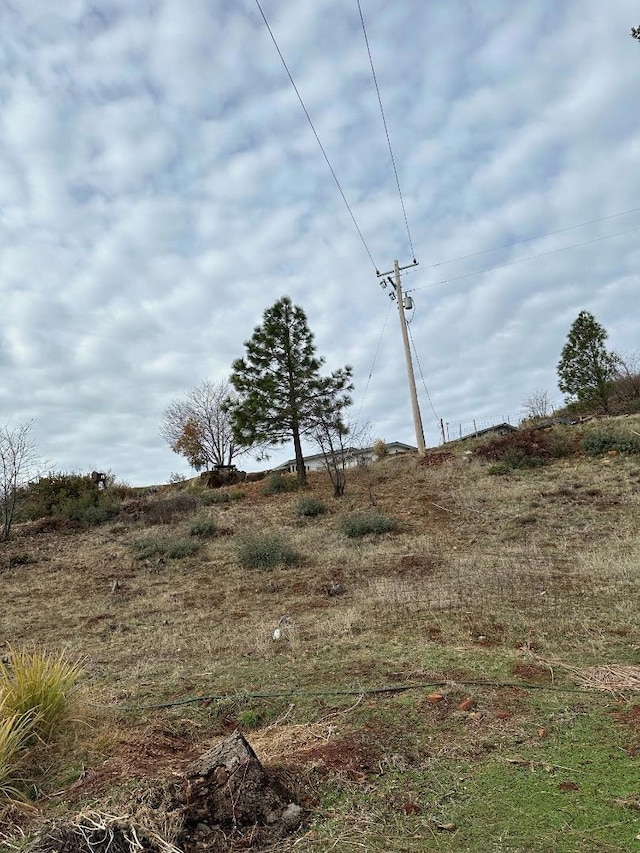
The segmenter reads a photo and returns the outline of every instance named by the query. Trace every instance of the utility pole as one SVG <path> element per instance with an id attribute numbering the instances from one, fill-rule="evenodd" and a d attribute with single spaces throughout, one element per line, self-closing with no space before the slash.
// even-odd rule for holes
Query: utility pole
<path id="1" fill-rule="evenodd" d="M 385 289 L 387 281 L 393 287 L 395 292 L 390 294 L 391 298 L 397 300 L 408 377 L 417 447 L 419 456 L 424 456 L 426 452 L 424 434 L 417 395 L 405 315 L 405 303 L 402 290 L 400 271 L 417 265 L 415 258 L 413 264 L 403 267 L 399 267 L 398 260 L 394 261 L 394 279 L 391 278 L 390 273 L 378 273 L 378 277 L 382 278 L 381 285 Z M 411 296 L 406 298 L 410 300 Z"/>

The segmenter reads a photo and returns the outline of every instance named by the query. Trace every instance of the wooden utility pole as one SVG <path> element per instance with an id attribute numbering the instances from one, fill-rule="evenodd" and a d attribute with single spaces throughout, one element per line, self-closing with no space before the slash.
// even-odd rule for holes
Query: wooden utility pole
<path id="1" fill-rule="evenodd" d="M 409 267 L 400 267 L 397 260 L 394 263 L 394 279 L 391 278 L 389 273 L 377 273 L 383 280 L 383 287 L 387 287 L 383 278 L 387 276 L 387 281 L 395 288 L 395 297 L 398 307 L 410 391 L 411 401 L 418 454 L 423 457 L 426 452 L 424 433 L 418 401 L 406 322 L 404 298 L 402 292 L 400 270 Z M 418 263 L 414 259 L 414 263 L 408 266 L 412 267 Z"/>

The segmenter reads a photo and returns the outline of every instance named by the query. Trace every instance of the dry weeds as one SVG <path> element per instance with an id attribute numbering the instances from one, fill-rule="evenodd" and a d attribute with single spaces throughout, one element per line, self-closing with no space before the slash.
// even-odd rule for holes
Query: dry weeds
<path id="1" fill-rule="evenodd" d="M 198 554 L 184 558 L 136 560 L 132 544 L 141 534 L 187 536 L 193 515 L 149 527 L 153 512 L 126 516 L 100 529 L 33 532 L 19 530 L 1 564 L 4 600 L 0 640 L 16 644 L 32 641 L 85 658 L 95 705 L 137 706 L 202 694 L 229 694 L 237 700 L 169 711 L 163 718 L 194 726 L 183 744 L 207 742 L 237 722 L 238 711 L 248 707 L 267 723 L 286 710 L 285 700 L 259 704 L 243 697 L 248 693 L 366 687 L 438 676 L 513 680 L 514 667 L 555 661 L 586 673 L 586 667 L 619 667 L 634 664 L 640 639 L 635 589 L 640 553 L 640 461 L 619 456 L 593 460 L 573 459 L 499 478 L 487 476 L 485 464 L 456 457 L 430 468 L 409 457 L 382 460 L 365 471 L 350 472 L 347 496 L 336 502 L 323 475 L 312 476 L 308 493 L 325 501 L 327 513 L 309 520 L 297 514 L 299 494 L 261 495 L 261 483 L 247 484 L 245 499 L 193 510 L 228 534 L 204 541 Z M 257 730 L 249 737 L 269 760 L 278 762 L 355 729 L 361 708 L 337 723 L 317 721 L 341 701 L 299 700 L 283 724 Z M 300 564 L 261 572 L 240 568 L 235 555 L 234 535 L 250 528 L 280 531 L 301 556 Z M 104 752 L 114 758 L 121 748 L 135 767 L 135 754 L 126 752 L 127 740 L 148 737 L 148 713 L 104 720 L 85 736 L 85 755 L 96 757 L 102 737 Z M 402 522 L 399 532 L 350 540 L 338 530 L 341 515 L 369 507 L 373 500 L 379 511 Z M 274 643 L 273 632 L 283 615 L 291 617 L 285 638 Z M 345 826 L 336 830 L 335 849 L 349 849 Z M 478 727 L 469 726 L 464 737 L 478 740 Z M 328 595 L 337 583 L 342 595 Z"/>

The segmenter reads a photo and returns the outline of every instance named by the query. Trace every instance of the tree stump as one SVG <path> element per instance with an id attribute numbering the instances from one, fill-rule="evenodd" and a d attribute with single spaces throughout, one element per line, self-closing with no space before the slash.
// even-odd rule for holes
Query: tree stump
<path id="1" fill-rule="evenodd" d="M 264 769 L 250 745 L 240 732 L 235 731 L 229 738 L 203 755 L 186 770 L 184 784 L 184 816 L 186 825 L 217 827 L 227 831 L 259 826 L 271 827 L 280 835 L 297 828 L 302 818 L 302 809 L 294 803 L 292 795 L 281 782 Z"/>

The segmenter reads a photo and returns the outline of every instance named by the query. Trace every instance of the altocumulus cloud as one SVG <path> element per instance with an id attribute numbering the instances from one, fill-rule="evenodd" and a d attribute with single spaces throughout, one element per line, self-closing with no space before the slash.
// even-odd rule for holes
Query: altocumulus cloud
<path id="1" fill-rule="evenodd" d="M 164 482 L 171 470 L 186 470 L 157 435 L 163 409 L 204 377 L 222 380 L 266 307 L 285 292 L 305 308 L 329 370 L 348 362 L 355 367 L 355 411 L 386 439 L 414 442 L 395 307 L 388 314 L 388 298 L 377 285 L 375 271 L 412 260 L 355 2 L 262 0 L 267 15 L 375 261 L 373 266 L 360 242 L 253 0 L 126 0 L 25 0 L 0 5 L 0 222 L 3 243 L 0 282 L 0 421 L 34 419 L 41 451 L 60 469 L 110 469 L 130 483 Z M 419 266 L 404 277 L 416 300 L 410 327 L 434 409 L 420 388 L 428 441 L 437 441 L 437 415 L 451 422 L 516 414 L 526 393 L 543 387 L 555 396 L 555 366 L 569 326 L 581 309 L 591 310 L 608 329 L 612 346 L 626 352 L 637 347 L 637 320 L 630 309 L 637 300 L 640 213 L 608 217 L 637 207 L 640 194 L 640 132 L 633 107 L 640 82 L 640 46 L 628 36 L 632 21 L 627 0 L 594 0 L 432 3 L 361 0 Z M 592 225 L 525 243 L 516 241 L 598 219 Z"/>

